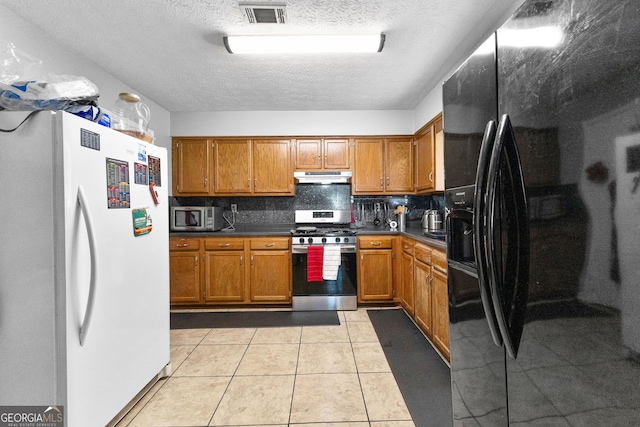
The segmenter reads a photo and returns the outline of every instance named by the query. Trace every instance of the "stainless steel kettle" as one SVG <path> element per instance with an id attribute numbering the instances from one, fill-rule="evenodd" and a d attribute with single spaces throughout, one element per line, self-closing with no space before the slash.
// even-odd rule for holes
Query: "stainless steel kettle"
<path id="1" fill-rule="evenodd" d="M 425 210 L 422 216 L 421 223 L 423 229 L 430 231 L 435 231 L 443 229 L 442 215 L 438 210 Z"/>

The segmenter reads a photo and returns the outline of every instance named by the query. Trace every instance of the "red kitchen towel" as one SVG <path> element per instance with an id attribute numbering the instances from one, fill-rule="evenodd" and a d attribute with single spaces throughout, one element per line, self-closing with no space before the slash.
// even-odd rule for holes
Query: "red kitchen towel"
<path id="1" fill-rule="evenodd" d="M 307 282 L 316 282 L 323 281 L 323 273 L 324 251 L 324 246 L 309 246 L 307 256 Z"/>

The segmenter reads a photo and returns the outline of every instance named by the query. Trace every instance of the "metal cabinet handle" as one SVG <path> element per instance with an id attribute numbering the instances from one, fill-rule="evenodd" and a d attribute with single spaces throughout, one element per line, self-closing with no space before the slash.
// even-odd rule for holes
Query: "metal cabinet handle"
<path id="1" fill-rule="evenodd" d="M 390 186 L 390 178 L 388 175 L 386 178 L 387 184 L 387 186 Z"/>
<path id="2" fill-rule="evenodd" d="M 252 268 L 254 265 L 254 257 L 252 254 L 250 259 L 251 263 Z"/>
<path id="3" fill-rule="evenodd" d="M 257 179 L 258 178 L 254 179 L 254 188 L 257 188 Z"/>
<path id="4" fill-rule="evenodd" d="M 383 188 L 383 177 L 380 177 L 380 188 Z"/>
<path id="5" fill-rule="evenodd" d="M 204 180 L 204 187 L 206 188 L 208 185 L 208 180 L 206 177 Z"/>
<path id="6" fill-rule="evenodd" d="M 371 245 L 376 246 L 380 246 L 381 244 L 381 242 L 370 242 Z"/>
<path id="7" fill-rule="evenodd" d="M 267 247 L 273 247 L 274 245 L 274 243 L 265 243 L 264 246 Z"/>
<path id="8" fill-rule="evenodd" d="M 429 174 L 429 181 L 432 182 L 433 182 L 433 172 L 432 170 Z"/>
<path id="9" fill-rule="evenodd" d="M 220 243 L 219 246 L 220 247 L 229 247 L 230 245 L 230 243 L 223 243 L 225 244 Z"/>
<path id="10" fill-rule="evenodd" d="M 243 256 L 240 256 L 240 266 L 243 266 Z"/>
<path id="11" fill-rule="evenodd" d="M 185 243 L 181 244 L 176 244 L 176 247 L 188 247 L 189 245 L 188 243 Z"/>

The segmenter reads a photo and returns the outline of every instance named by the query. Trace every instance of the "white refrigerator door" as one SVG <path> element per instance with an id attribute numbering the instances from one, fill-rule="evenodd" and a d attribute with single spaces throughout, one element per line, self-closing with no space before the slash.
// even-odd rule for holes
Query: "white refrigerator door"
<path id="1" fill-rule="evenodd" d="M 148 144 L 69 114 L 59 114 L 56 143 L 63 146 L 64 206 L 64 222 L 66 294 L 67 384 L 66 413 L 69 427 L 105 426 L 169 363 L 169 282 L 167 172 L 166 149 Z M 135 209 L 145 209 L 152 221 L 152 229 L 148 234 L 134 235 L 134 213 Z M 158 161 L 160 166 L 157 190 L 160 203 L 156 205 L 146 181 L 149 169 L 157 170 Z"/>

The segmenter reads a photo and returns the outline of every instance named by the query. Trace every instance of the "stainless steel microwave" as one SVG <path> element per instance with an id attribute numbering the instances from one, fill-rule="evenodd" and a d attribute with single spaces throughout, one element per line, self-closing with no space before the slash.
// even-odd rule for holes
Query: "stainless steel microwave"
<path id="1" fill-rule="evenodd" d="M 192 206 L 190 207 L 180 206 L 170 208 L 170 227 L 171 231 L 216 231 L 222 229 L 224 223 L 223 212 L 223 208 L 219 207 L 198 207 Z"/>

